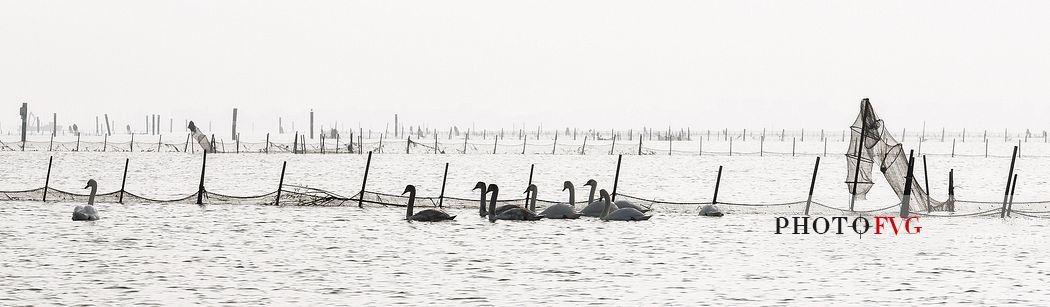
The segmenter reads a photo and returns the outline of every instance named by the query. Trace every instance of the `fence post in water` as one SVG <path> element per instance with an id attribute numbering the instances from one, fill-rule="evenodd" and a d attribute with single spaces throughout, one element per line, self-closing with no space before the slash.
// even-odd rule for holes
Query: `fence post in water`
<path id="1" fill-rule="evenodd" d="M 279 207 L 279 205 L 281 194 L 283 187 L 283 180 L 284 180 L 287 161 L 284 161 L 282 165 L 282 169 L 277 192 L 274 205 Z"/>
<path id="2" fill-rule="evenodd" d="M 235 152 L 239 154 L 240 144 L 240 139 L 238 134 L 235 138 Z M 159 144 L 159 142 L 157 143 Z M 159 145 L 158 146 L 159 149 Z"/>
<path id="3" fill-rule="evenodd" d="M 669 134 L 668 136 L 669 148 L 669 150 L 668 155 L 671 156 L 673 149 L 673 144 L 672 139 Z"/>
<path id="4" fill-rule="evenodd" d="M 295 133 L 293 137 L 293 144 L 292 153 L 295 154 L 297 153 L 298 147 L 298 140 L 299 138 L 298 133 L 296 130 Z"/>
<path id="5" fill-rule="evenodd" d="M 50 158 L 49 156 L 49 161 L 46 178 L 45 181 L 45 185 L 43 193 L 42 200 L 44 202 L 46 202 L 47 193 L 49 188 L 49 181 L 52 165 L 53 160 L 53 156 L 51 156 Z"/>
<path id="6" fill-rule="evenodd" d="M 643 139 L 641 136 L 639 139 L 638 155 L 642 155 L 642 145 Z"/>
<path id="7" fill-rule="evenodd" d="M 1017 156 L 1018 149 L 1015 145 L 1013 152 L 1010 165 L 1009 174 L 1007 179 L 1006 190 L 1004 194 L 1004 199 L 1002 204 L 1001 213 L 1001 218 L 1005 218 L 1005 214 L 1007 207 L 1007 203 L 1010 192 L 1012 181 L 1014 174 L 1014 169 Z"/>
<path id="8" fill-rule="evenodd" d="M 701 136 L 698 143 L 699 143 L 698 156 L 701 156 L 702 158 L 703 148 L 703 142 L 704 138 Z"/>
<path id="9" fill-rule="evenodd" d="M 930 195 L 931 191 L 929 187 L 928 173 L 926 159 L 926 155 L 922 155 L 923 162 L 924 180 L 925 189 L 926 195 L 926 199 L 927 212 L 928 214 L 931 210 L 930 205 Z"/>
<path id="10" fill-rule="evenodd" d="M 187 133 L 187 135 L 186 140 L 184 144 L 184 148 L 183 152 L 189 152 L 189 147 L 190 133 Z"/>
<path id="11" fill-rule="evenodd" d="M 716 186 L 715 186 L 713 198 L 711 203 L 713 204 L 717 204 L 717 198 L 720 185 L 720 182 L 723 166 L 720 165 L 718 171 L 716 179 Z"/>
<path id="12" fill-rule="evenodd" d="M 903 218 L 907 218 L 910 213 L 910 199 L 912 190 L 914 162 L 914 150 L 910 150 L 908 165 L 905 184 L 906 183 L 903 195 L 903 197 L 899 214 L 899 217 Z M 852 212 L 852 205 L 851 210 Z"/>
<path id="13" fill-rule="evenodd" d="M 552 155 L 554 155 L 556 152 L 557 143 L 558 137 L 557 130 L 554 131 L 556 131 L 555 135 L 554 140 L 552 151 Z M 615 138 L 614 140 L 614 145 L 615 143 Z"/>
<path id="14" fill-rule="evenodd" d="M 589 137 L 585 135 L 585 137 L 583 141 L 583 144 L 581 148 L 581 155 L 585 155 L 586 153 L 586 143 L 588 138 Z"/>
<path id="15" fill-rule="evenodd" d="M 615 150 L 616 140 L 617 138 L 615 134 L 614 134 L 612 138 L 612 143 L 609 154 L 610 155 L 614 154 Z"/>
<path id="16" fill-rule="evenodd" d="M 525 154 L 527 142 L 527 139 L 528 135 L 524 135 L 522 151 L 522 154 Z"/>
<path id="17" fill-rule="evenodd" d="M 269 153 L 270 143 L 269 138 L 270 140 L 270 135 L 268 132 L 266 135 L 266 142 L 264 148 L 264 153 Z"/>
<path id="18" fill-rule="evenodd" d="M 108 147 L 108 134 L 104 136 L 104 144 L 102 150 L 102 152 L 104 152 L 106 151 L 106 147 Z M 188 137 L 187 139 L 187 145 L 188 143 Z M 24 151 L 24 148 L 23 149 Z"/>
<path id="19" fill-rule="evenodd" d="M 406 145 L 406 154 L 410 154 L 411 136 L 412 135 L 408 135 Z"/>
<path id="20" fill-rule="evenodd" d="M 955 212 L 954 203 L 954 169 L 951 169 L 949 173 L 948 199 L 949 206 L 948 210 L 951 212 Z"/>
<path id="21" fill-rule="evenodd" d="M 614 182 L 612 194 L 612 200 L 610 201 L 615 201 L 617 194 L 618 179 L 619 177 L 622 159 L 623 154 L 619 155 L 618 156 L 617 165 L 614 180 Z"/>
<path id="22" fill-rule="evenodd" d="M 133 133 L 132 132 L 131 137 L 129 149 L 130 152 L 134 152 L 134 138 L 135 134 Z M 214 146 L 213 147 L 214 149 Z"/>
<path id="23" fill-rule="evenodd" d="M 121 187 L 119 195 L 118 202 L 119 203 L 123 204 L 123 198 L 125 190 L 125 186 L 127 174 L 129 163 L 130 158 L 126 158 L 126 160 L 122 181 Z"/>
<path id="24" fill-rule="evenodd" d="M 467 152 L 467 142 L 469 138 L 469 134 L 465 134 L 464 137 L 463 150 L 463 154 L 466 154 Z"/>
<path id="25" fill-rule="evenodd" d="M 492 154 L 496 154 L 498 142 L 499 137 L 495 137 L 494 140 L 494 142 Z"/>
<path id="26" fill-rule="evenodd" d="M 809 211 L 813 196 L 815 185 L 815 180 L 816 180 L 819 167 L 820 159 L 821 157 L 817 156 L 815 164 L 814 169 L 808 196 L 804 212 L 804 215 L 809 215 Z"/>
<path id="27" fill-rule="evenodd" d="M 955 152 L 956 139 L 953 138 L 952 149 L 951 153 L 951 157 L 954 158 Z"/>
<path id="28" fill-rule="evenodd" d="M 80 138 L 80 134 L 78 131 L 77 136 L 77 140 L 76 147 L 74 151 L 79 151 Z"/>
<path id="29" fill-rule="evenodd" d="M 204 188 L 204 182 L 206 166 L 207 155 L 208 151 L 206 149 L 203 153 L 202 163 L 202 167 L 199 186 L 197 199 L 196 204 L 200 205 L 204 204 L 202 202 L 205 189 Z"/>
<path id="30" fill-rule="evenodd" d="M 161 152 L 162 144 L 162 135 L 158 134 L 158 141 L 157 148 L 157 152 Z"/>
<path id="31" fill-rule="evenodd" d="M 53 141 L 54 135 L 52 135 L 50 136 L 49 145 L 49 150 L 47 151 L 52 151 L 53 145 Z"/>
<path id="32" fill-rule="evenodd" d="M 533 179 L 533 173 L 535 164 L 532 164 L 530 167 L 529 179 L 528 181 L 527 188 L 532 185 Z M 525 200 L 525 207 L 528 207 L 529 202 L 531 194 L 527 192 Z"/>
<path id="33" fill-rule="evenodd" d="M 764 156 L 764 136 L 761 136 L 760 139 L 760 157 Z"/>
<path id="34" fill-rule="evenodd" d="M 729 143 L 729 156 L 732 156 L 733 150 L 733 139 L 728 139 Z"/>
<path id="35" fill-rule="evenodd" d="M 447 180 L 447 173 L 449 165 L 448 161 L 447 163 L 446 161 L 443 177 L 442 186 L 441 191 L 439 197 L 439 208 L 443 208 L 443 202 L 445 191 L 446 184 Z"/>
<path id="36" fill-rule="evenodd" d="M 366 162 L 366 168 L 364 174 L 364 176 L 362 182 L 361 190 L 359 196 L 359 208 L 363 208 L 363 201 L 368 175 L 370 167 L 370 163 L 372 155 L 372 151 L 368 151 L 368 156 Z"/>
<path id="37" fill-rule="evenodd" d="M 1006 212 L 1007 212 L 1007 217 L 1009 217 L 1012 211 L 1012 206 L 1017 183 L 1017 174 L 1014 174 L 1009 198 L 1008 205 Z"/>

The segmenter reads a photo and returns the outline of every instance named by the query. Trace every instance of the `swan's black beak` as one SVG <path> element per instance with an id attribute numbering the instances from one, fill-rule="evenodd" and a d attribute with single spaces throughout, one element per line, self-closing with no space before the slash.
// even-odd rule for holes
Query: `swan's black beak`
<path id="1" fill-rule="evenodd" d="M 90 185 L 86 185 L 83 189 L 87 189 L 90 188 Z"/>

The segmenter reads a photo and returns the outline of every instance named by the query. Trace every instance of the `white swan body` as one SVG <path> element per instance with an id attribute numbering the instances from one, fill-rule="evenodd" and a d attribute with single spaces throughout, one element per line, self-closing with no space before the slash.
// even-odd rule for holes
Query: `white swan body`
<path id="1" fill-rule="evenodd" d="M 628 208 L 618 209 L 614 211 L 610 210 L 613 205 L 607 192 L 603 189 L 601 192 L 601 199 L 605 202 L 606 206 L 600 218 L 604 221 L 641 221 L 650 219 L 652 215 L 647 215 L 633 208 Z"/>
<path id="2" fill-rule="evenodd" d="M 709 204 L 704 206 L 703 206 L 699 214 L 701 216 L 703 216 L 720 217 L 724 215 L 723 211 L 717 206 L 713 204 Z"/>
<path id="3" fill-rule="evenodd" d="M 596 190 L 596 181 L 590 178 L 585 184 L 585 186 L 590 186 L 590 192 L 588 202 L 584 209 L 583 208 L 580 212 L 581 215 L 589 217 L 601 217 L 602 212 L 605 208 L 605 203 L 602 201 L 596 201 L 594 197 Z M 613 203 L 611 210 L 614 211 L 619 208 Z"/>
<path id="4" fill-rule="evenodd" d="M 95 197 L 97 190 L 97 182 L 90 178 L 85 189 L 90 188 L 91 189 L 87 205 L 79 205 L 75 207 L 72 217 L 72 220 L 77 221 L 92 221 L 100 219 L 99 214 L 93 206 Z"/>
<path id="5" fill-rule="evenodd" d="M 650 211 L 650 209 L 638 205 L 626 200 L 618 200 L 613 203 L 613 204 L 622 209 L 625 208 L 631 208 L 639 211 L 644 213 Z"/>
<path id="6" fill-rule="evenodd" d="M 565 181 L 563 190 L 569 190 L 569 204 L 556 204 L 548 207 L 539 214 L 549 219 L 577 219 L 582 215 L 575 211 L 575 198 L 574 187 L 570 181 Z M 533 193 L 532 199 L 534 204 L 536 197 L 535 185 L 531 185 L 530 188 Z"/>

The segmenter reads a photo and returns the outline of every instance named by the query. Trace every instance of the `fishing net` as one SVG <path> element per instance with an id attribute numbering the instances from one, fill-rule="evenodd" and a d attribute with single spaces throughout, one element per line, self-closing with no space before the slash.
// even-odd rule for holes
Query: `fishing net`
<path id="1" fill-rule="evenodd" d="M 846 157 L 848 170 L 846 181 L 847 187 L 855 198 L 863 199 L 873 186 L 872 172 L 875 161 L 879 163 L 880 169 L 887 182 L 902 201 L 906 197 L 910 197 L 910 206 L 918 211 L 928 212 L 938 210 L 942 211 L 947 209 L 946 203 L 932 199 L 919 183 L 914 171 L 911 182 L 910 195 L 905 195 L 909 165 L 909 158 L 904 152 L 902 144 L 896 141 L 886 128 L 883 121 L 875 113 L 867 98 L 861 101 L 861 111 L 851 128 L 852 133 Z"/>

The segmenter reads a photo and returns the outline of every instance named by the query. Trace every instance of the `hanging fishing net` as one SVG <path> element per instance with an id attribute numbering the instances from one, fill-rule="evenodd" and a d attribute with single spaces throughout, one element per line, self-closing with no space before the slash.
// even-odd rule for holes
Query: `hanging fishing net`
<path id="1" fill-rule="evenodd" d="M 902 145 L 894 139 L 885 126 L 883 121 L 874 112 L 869 100 L 865 98 L 861 103 L 861 110 L 851 128 L 851 137 L 846 157 L 848 171 L 845 183 L 851 194 L 857 199 L 863 199 L 874 185 L 872 178 L 874 163 L 878 162 L 879 168 L 887 182 L 902 201 L 905 196 L 905 188 L 909 165 L 908 157 L 905 153 Z M 946 209 L 945 202 L 933 200 L 921 186 L 913 171 L 911 186 L 910 204 L 914 211 L 942 211 Z"/>

